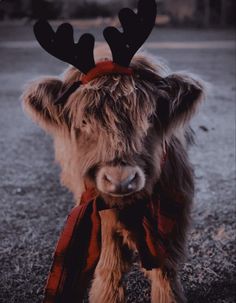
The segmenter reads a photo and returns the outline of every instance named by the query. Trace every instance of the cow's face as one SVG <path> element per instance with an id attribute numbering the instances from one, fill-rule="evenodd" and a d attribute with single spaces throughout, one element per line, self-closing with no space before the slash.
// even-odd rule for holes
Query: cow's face
<path id="1" fill-rule="evenodd" d="M 53 102 L 65 85 L 79 79 L 80 75 L 75 69 L 70 69 L 66 75 L 64 83 L 58 80 L 46 80 L 28 89 L 24 95 L 25 105 L 28 110 L 44 128 L 51 131 L 55 138 L 56 155 L 62 167 L 62 175 L 64 182 L 76 193 L 76 182 L 80 183 L 89 181 L 103 195 L 119 201 L 124 197 L 126 201 L 128 196 L 133 198 L 137 193 L 151 193 L 153 187 L 160 175 L 164 151 L 163 142 L 167 141 L 176 129 L 183 126 L 191 117 L 202 94 L 202 86 L 191 78 L 178 75 L 171 75 L 154 83 L 150 80 L 144 80 L 138 77 L 138 70 L 148 71 L 157 77 L 161 76 L 160 71 L 144 58 L 140 57 L 133 60 L 132 66 L 137 73 L 133 77 L 122 75 L 109 75 L 99 78 L 80 88 L 70 96 L 65 106 L 54 106 Z"/>
<path id="2" fill-rule="evenodd" d="M 161 141 L 153 124 L 156 109 L 155 94 L 147 85 L 136 82 L 128 76 L 108 76 L 97 80 L 88 87 L 77 92 L 69 101 L 66 106 L 71 118 L 72 128 L 77 134 L 76 144 L 79 158 L 81 163 L 84 163 L 82 173 L 91 180 L 99 191 L 105 194 L 118 197 L 125 196 L 141 191 L 146 185 L 148 180 L 154 173 L 159 171 L 159 160 L 154 162 L 154 156 L 158 151 Z M 155 164 L 156 168 L 152 168 Z"/>

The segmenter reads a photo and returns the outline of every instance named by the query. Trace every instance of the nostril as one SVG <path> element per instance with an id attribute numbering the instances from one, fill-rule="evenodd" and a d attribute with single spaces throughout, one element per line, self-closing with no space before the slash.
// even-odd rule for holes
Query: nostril
<path id="1" fill-rule="evenodd" d="M 138 178 L 138 173 L 133 173 L 135 174 L 130 175 L 127 179 L 122 182 L 121 182 L 120 186 L 125 190 L 132 190 L 135 186 L 135 182 Z"/>
<path id="2" fill-rule="evenodd" d="M 104 175 L 104 180 L 112 184 L 113 182 L 113 180 L 111 176 L 107 174 Z"/>
<path id="3" fill-rule="evenodd" d="M 137 180 L 139 175 L 137 174 L 139 173 L 135 173 L 134 178 L 131 180 L 133 181 Z"/>
<path id="4" fill-rule="evenodd" d="M 138 173 L 136 173 L 132 175 L 126 180 L 126 183 L 130 184 L 138 178 Z"/>
<path id="5" fill-rule="evenodd" d="M 125 180 L 124 179 L 124 183 L 128 185 L 132 183 L 134 180 L 135 182 L 135 180 L 138 176 L 138 174 L 136 173 L 130 176 Z"/>

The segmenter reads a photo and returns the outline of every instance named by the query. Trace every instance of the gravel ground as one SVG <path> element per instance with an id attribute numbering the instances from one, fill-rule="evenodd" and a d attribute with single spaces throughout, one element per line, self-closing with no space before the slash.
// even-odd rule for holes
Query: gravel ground
<path id="1" fill-rule="evenodd" d="M 0 26 L 0 155 L 0 284 L 0 303 L 36 303 L 40 302 L 53 251 L 67 214 L 73 205 L 72 195 L 59 185 L 59 168 L 55 165 L 51 140 L 23 114 L 19 98 L 24 82 L 45 74 L 58 75 L 66 66 L 37 48 L 28 48 L 24 43 L 18 48 L 3 43 L 14 41 L 29 41 L 33 40 L 30 26 Z M 197 117 L 193 121 L 192 126 L 196 133 L 196 145 L 191 150 L 191 157 L 195 167 L 197 191 L 193 213 L 193 224 L 189 237 L 188 256 L 181 275 L 189 302 L 196 303 L 235 303 L 235 268 L 236 258 L 235 231 L 236 227 L 235 218 L 235 101 L 236 94 L 235 76 L 235 47 L 188 49 L 188 42 L 197 41 L 227 41 L 235 40 L 235 31 L 213 31 L 161 29 L 153 33 L 151 41 L 185 42 L 180 49 L 171 48 L 163 49 L 151 49 L 152 53 L 165 59 L 173 70 L 188 70 L 199 75 L 211 84 L 211 90 Z M 136 267 L 125 279 L 128 286 L 128 294 L 129 302 L 138 303 L 148 301 L 148 286 L 140 274 L 136 285 L 140 285 L 139 291 L 146 299 L 139 301 L 132 299 L 132 281 L 136 271 Z"/>

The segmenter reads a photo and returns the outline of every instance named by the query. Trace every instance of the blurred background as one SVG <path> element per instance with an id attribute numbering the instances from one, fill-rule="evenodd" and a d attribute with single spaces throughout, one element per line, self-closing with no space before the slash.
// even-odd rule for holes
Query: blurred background
<path id="1" fill-rule="evenodd" d="M 104 27 L 110 24 L 119 26 L 117 15 L 119 9 L 125 6 L 136 8 L 137 0 L 0 0 L 0 303 L 41 303 L 45 284 L 52 259 L 54 248 L 66 218 L 74 204 L 72 195 L 61 186 L 59 178 L 60 171 L 54 160 L 54 153 L 51 138 L 47 135 L 23 113 L 20 97 L 25 83 L 46 75 L 58 76 L 66 69 L 68 65 L 47 54 L 36 41 L 33 32 L 33 23 L 40 17 L 48 18 L 55 29 L 64 20 L 68 20 L 74 26 L 76 39 L 84 32 L 91 32 L 96 38 L 96 43 L 105 43 L 102 33 Z M 207 97 L 191 124 L 196 136 L 196 144 L 190 148 L 191 161 L 194 165 L 196 186 L 195 202 L 192 214 L 192 224 L 188 239 L 188 255 L 181 272 L 181 278 L 189 303 L 236 303 L 236 236 L 235 137 L 236 63 L 236 39 L 235 24 L 236 0 L 158 0 L 158 15 L 155 28 L 143 48 L 157 59 L 166 62 L 172 71 L 185 70 L 198 76 L 206 82 L 208 89 Z M 150 303 L 150 287 L 134 268 L 124 279 L 127 303 Z"/>
<path id="2" fill-rule="evenodd" d="M 25 18 L 29 19 L 42 17 L 51 19 L 66 18 L 83 18 L 106 17 L 111 17 L 116 15 L 117 10 L 125 5 L 136 7 L 136 0 L 63 0 L 2 0 L 0 6 L 0 20 Z M 208 26 L 220 27 L 233 26 L 236 22 L 235 14 L 236 8 L 236 4 L 235 0 L 157 0 L 159 17 L 158 15 L 157 22 L 163 25 L 191 25 L 201 27 L 210 27 Z"/>

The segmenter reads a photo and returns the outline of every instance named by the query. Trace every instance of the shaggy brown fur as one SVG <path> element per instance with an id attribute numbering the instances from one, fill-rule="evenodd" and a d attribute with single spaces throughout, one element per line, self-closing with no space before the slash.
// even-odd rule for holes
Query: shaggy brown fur
<path id="1" fill-rule="evenodd" d="M 159 182 L 162 188 L 169 196 L 181 198 L 185 207 L 178 219 L 177 225 L 171 236 L 171 254 L 160 269 L 153 270 L 146 273 L 152 282 L 152 303 L 185 302 L 184 296 L 177 275 L 179 261 L 183 255 L 186 233 L 189 217 L 189 211 L 193 197 L 194 190 L 191 165 L 189 163 L 186 151 L 188 122 L 194 113 L 203 96 L 203 87 L 201 83 L 186 75 L 176 74 L 168 74 L 168 70 L 160 63 L 154 63 L 147 55 L 137 55 L 133 60 L 131 66 L 134 70 L 134 76 L 116 75 L 103 76 L 83 86 L 71 95 L 65 106 L 56 106 L 52 103 L 70 84 L 81 78 L 81 72 L 71 67 L 64 73 L 64 79 L 46 78 L 30 83 L 23 94 L 24 108 L 44 129 L 52 134 L 55 142 L 56 159 L 60 163 L 62 170 L 61 180 L 73 192 L 78 203 L 85 188 L 84 184 L 88 182 L 97 187 L 97 177 L 101 169 L 106 171 L 113 166 L 123 170 L 129 167 L 138 167 L 142 173 L 144 184 L 143 188 L 127 196 L 119 195 L 109 195 L 99 188 L 102 196 L 109 205 L 122 209 L 128 204 L 135 205 L 135 201 L 142 196 L 150 196 L 155 185 Z M 102 254 L 96 270 L 90 294 L 90 302 L 117 303 L 124 303 L 124 294 L 121 285 L 122 274 L 129 268 L 129 259 L 126 253 L 127 247 L 131 250 L 136 250 L 132 235 L 126 230 L 125 224 L 117 214 L 117 210 L 111 210 L 101 213 L 102 225 Z M 167 145 L 168 157 L 163 168 L 162 164 L 163 148 Z"/>

